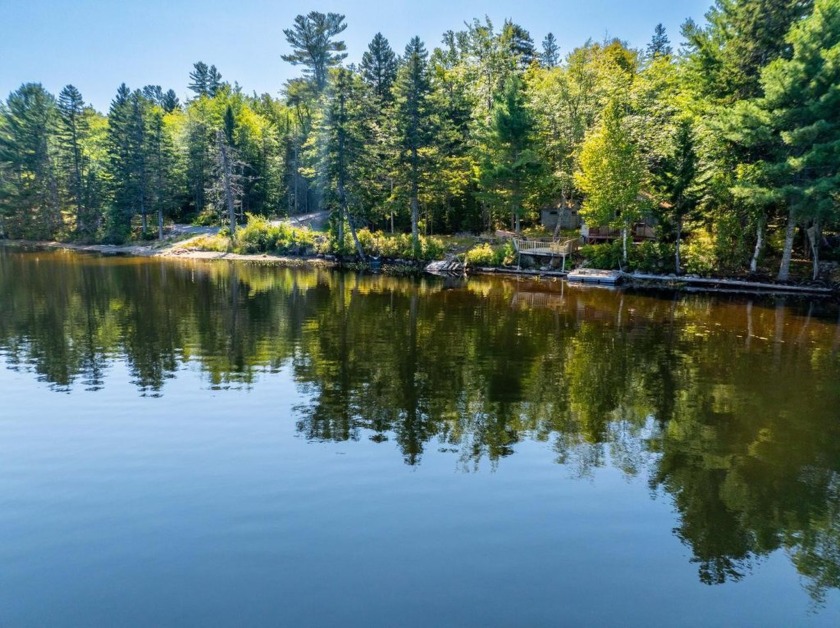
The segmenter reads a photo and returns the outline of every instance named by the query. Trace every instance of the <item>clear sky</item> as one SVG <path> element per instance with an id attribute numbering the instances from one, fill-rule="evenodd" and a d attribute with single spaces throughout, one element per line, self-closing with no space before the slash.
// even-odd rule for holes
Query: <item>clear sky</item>
<path id="1" fill-rule="evenodd" d="M 285 80 L 300 72 L 279 58 L 289 49 L 281 30 L 290 26 L 297 14 L 314 10 L 345 13 L 348 27 L 342 36 L 348 45 L 349 61 L 358 61 L 372 36 L 380 30 L 399 54 L 412 35 L 420 35 L 430 50 L 438 44 L 445 29 L 459 30 L 467 20 L 488 15 L 498 26 L 508 17 L 527 28 L 538 45 L 549 30 L 558 38 L 562 55 L 591 38 L 618 37 L 639 48 L 647 43 L 657 22 L 663 22 L 673 43 L 679 43 L 679 25 L 689 16 L 700 23 L 712 0 L 510 0 L 361 0 L 302 2 L 283 0 L 0 0 L 0 95 L 4 98 L 24 82 L 39 82 L 56 95 L 65 84 L 72 83 L 100 110 L 106 110 L 121 81 L 134 88 L 153 83 L 175 90 L 183 100 L 187 93 L 188 73 L 198 59 L 217 66 L 226 81 L 238 81 L 245 91 L 278 95 Z"/>

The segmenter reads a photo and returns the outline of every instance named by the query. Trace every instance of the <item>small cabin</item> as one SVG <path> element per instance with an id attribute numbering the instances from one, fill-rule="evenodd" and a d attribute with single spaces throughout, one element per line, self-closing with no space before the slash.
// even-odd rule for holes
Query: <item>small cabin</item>
<path id="1" fill-rule="evenodd" d="M 579 229 L 582 224 L 578 206 L 563 206 L 559 204 L 554 207 L 543 208 L 540 213 L 541 225 L 546 229 L 550 231 L 555 231 L 559 225 L 560 229 Z"/>
<path id="2" fill-rule="evenodd" d="M 594 226 L 591 227 L 585 223 L 583 223 L 580 230 L 582 239 L 585 243 L 590 244 L 602 242 L 611 242 L 622 238 L 621 230 L 609 227 L 602 226 L 598 227 Z M 654 230 L 655 222 L 652 218 L 647 220 L 638 222 L 632 225 L 631 232 L 627 235 L 635 242 L 639 242 L 652 240 L 656 240 L 655 229 Z"/>

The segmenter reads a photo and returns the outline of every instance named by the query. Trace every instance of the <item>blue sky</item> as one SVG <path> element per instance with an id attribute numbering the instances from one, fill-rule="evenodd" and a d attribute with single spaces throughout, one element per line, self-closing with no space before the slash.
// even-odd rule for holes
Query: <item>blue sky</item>
<path id="1" fill-rule="evenodd" d="M 122 81 L 133 88 L 155 83 L 175 90 L 183 99 L 187 94 L 188 74 L 194 61 L 203 60 L 218 67 L 225 80 L 236 81 L 248 92 L 279 94 L 285 80 L 300 72 L 279 58 L 289 49 L 281 30 L 290 26 L 295 15 L 313 10 L 345 13 L 348 27 L 343 35 L 348 47 L 349 61 L 357 61 L 375 32 L 381 31 L 399 53 L 412 35 L 420 35 L 430 49 L 437 45 L 444 30 L 460 28 L 466 20 L 487 15 L 498 25 L 508 16 L 529 30 L 538 44 L 549 30 L 557 36 L 563 55 L 590 38 L 619 37 L 638 47 L 647 43 L 657 22 L 664 23 L 673 42 L 679 41 L 679 25 L 689 16 L 700 23 L 713 0 L 640 0 L 633 2 L 618 0 L 505 0 L 392 0 L 301 3 L 281 0 L 0 0 L 0 94 L 4 98 L 24 82 L 42 82 L 53 94 L 71 82 L 99 109 L 104 111 Z"/>

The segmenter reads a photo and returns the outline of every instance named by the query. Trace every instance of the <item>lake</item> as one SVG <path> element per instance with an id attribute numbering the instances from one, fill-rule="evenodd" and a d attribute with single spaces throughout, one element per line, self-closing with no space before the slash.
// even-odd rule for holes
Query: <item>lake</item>
<path id="1" fill-rule="evenodd" d="M 227 263 L 96 257 L 64 252 L 24 252 L 0 249 L 0 626 L 285 625 L 289 626 L 836 625 L 840 622 L 840 327 L 835 304 L 785 298 L 616 291 L 529 280 L 405 278 Z"/>

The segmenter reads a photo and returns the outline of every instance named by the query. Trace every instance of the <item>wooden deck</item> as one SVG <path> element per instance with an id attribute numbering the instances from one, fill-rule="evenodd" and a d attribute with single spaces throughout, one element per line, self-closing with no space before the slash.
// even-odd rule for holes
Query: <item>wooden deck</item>
<path id="1" fill-rule="evenodd" d="M 561 242 L 543 239 L 528 239 L 515 236 L 511 238 L 518 256 L 526 255 L 552 258 L 557 257 L 562 258 L 562 270 L 564 271 L 567 257 L 577 251 L 580 245 L 580 240 L 577 238 L 571 239 Z"/>
<path id="2" fill-rule="evenodd" d="M 619 271 L 613 271 L 590 269 L 585 268 L 583 269 L 577 269 L 569 272 L 566 279 L 571 282 L 591 283 L 605 285 L 617 285 L 622 280 L 622 273 Z"/>

